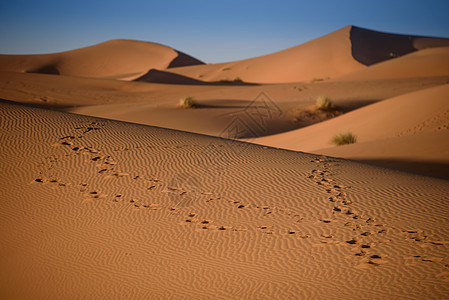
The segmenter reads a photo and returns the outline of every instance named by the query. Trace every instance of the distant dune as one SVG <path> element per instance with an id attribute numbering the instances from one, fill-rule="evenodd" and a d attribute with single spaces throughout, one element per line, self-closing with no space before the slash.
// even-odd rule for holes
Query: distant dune
<path id="1" fill-rule="evenodd" d="M 171 71 L 187 76 L 207 81 L 215 81 L 226 79 L 240 78 L 246 82 L 269 83 L 294 82 L 302 81 L 322 80 L 336 77 L 363 69 L 368 66 L 413 52 L 419 49 L 434 47 L 449 46 L 449 39 L 409 36 L 372 31 L 353 26 L 348 26 L 332 33 L 301 45 L 268 55 L 235 62 L 178 68 Z"/>
<path id="2" fill-rule="evenodd" d="M 199 60 L 169 47 L 154 43 L 129 40 L 113 40 L 96 45 L 66 52 L 52 54 L 32 55 L 0 55 L 0 70 L 18 72 L 53 74 L 99 78 L 106 78 L 127 80 L 134 79 L 143 75 L 151 69 L 162 69 L 199 64 L 203 64 Z"/>
<path id="3" fill-rule="evenodd" d="M 352 47 L 352 54 L 355 59 L 363 64 L 368 66 L 385 61 L 408 54 L 417 50 L 422 50 L 427 48 L 440 47 L 449 47 L 449 39 L 410 35 L 406 35 L 387 33 L 360 28 L 352 25 L 350 35 Z"/>
<path id="4" fill-rule="evenodd" d="M 255 58 L 234 62 L 209 65 L 177 68 L 172 71 L 183 75 L 208 81 L 217 81 L 225 79 L 231 80 L 238 77 L 247 82 L 268 83 L 293 82 L 333 77 L 363 68 L 364 66 L 354 59 L 351 54 L 351 48 L 350 35 L 351 27 L 346 27 L 335 32 L 325 36 L 295 47 L 271 54 Z"/>
<path id="5" fill-rule="evenodd" d="M 188 55 L 163 45 L 153 43 L 128 40 L 114 40 L 88 47 L 60 53 L 37 55 L 0 55 L 0 70 L 4 71 L 37 73 L 128 80 L 136 79 L 158 83 L 195 84 L 203 82 L 231 82 L 274 83 L 308 81 L 321 81 L 349 74 L 347 79 L 360 77 L 355 71 L 360 71 L 363 79 L 364 75 L 363 70 L 368 66 L 387 61 L 422 49 L 449 46 L 449 39 L 383 33 L 352 26 L 348 26 L 332 33 L 295 47 L 264 56 L 233 62 L 207 65 Z M 425 76 L 447 75 L 447 50 L 436 50 L 446 63 L 434 70 L 435 61 L 429 66 L 425 58 L 418 59 L 416 55 L 406 60 L 396 62 L 390 67 L 409 76 L 413 76 L 407 66 L 410 59 L 419 60 L 422 65 L 429 70 Z M 429 56 L 429 50 L 417 56 Z M 387 74 L 383 69 L 378 73 Z M 433 57 L 438 54 L 431 52 Z"/>

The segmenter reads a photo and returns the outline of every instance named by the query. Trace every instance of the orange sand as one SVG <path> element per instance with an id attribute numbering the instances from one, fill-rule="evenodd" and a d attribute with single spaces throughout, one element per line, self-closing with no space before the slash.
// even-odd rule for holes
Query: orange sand
<path id="1" fill-rule="evenodd" d="M 243 61 L 206 65 L 182 52 L 155 43 L 117 40 L 62 53 L 22 56 L 0 55 L 0 181 L 2 193 L 0 295 L 2 299 L 148 298 L 199 299 L 386 299 L 442 299 L 449 298 L 449 59 L 448 39 L 389 34 L 348 26 L 316 40 L 276 53 Z M 329 142 L 335 135 L 349 130 L 359 138 L 355 144 L 335 146 Z M 339 110 L 326 113 L 315 108 L 317 96 L 327 96 Z M 180 108 L 179 98 L 193 96 L 196 108 Z"/>

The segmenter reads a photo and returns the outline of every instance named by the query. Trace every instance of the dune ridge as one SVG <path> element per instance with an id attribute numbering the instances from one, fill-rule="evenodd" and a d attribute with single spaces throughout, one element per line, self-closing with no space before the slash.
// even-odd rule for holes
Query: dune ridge
<path id="1" fill-rule="evenodd" d="M 301 45 L 263 56 L 240 61 L 200 66 L 185 67 L 173 69 L 172 71 L 185 76 L 202 79 L 208 81 L 217 81 L 225 79 L 232 80 L 237 77 L 246 82 L 267 83 L 293 82 L 309 80 L 315 78 L 321 78 L 332 77 L 363 68 L 363 65 L 354 60 L 351 54 L 350 33 L 351 27 L 348 26 L 323 37 L 321 37 Z"/>
<path id="2" fill-rule="evenodd" d="M 449 39 L 386 33 L 365 29 L 354 26 L 347 26 L 334 32 L 301 45 L 263 56 L 239 61 L 215 64 L 206 64 L 184 53 L 156 43 L 127 40 L 112 40 L 96 45 L 60 53 L 36 55 L 0 55 L 0 70 L 14 72 L 22 72 L 130 80 L 148 77 L 152 69 L 163 71 L 167 69 L 183 77 L 173 75 L 157 76 L 155 82 L 164 83 L 174 82 L 192 84 L 202 82 L 226 82 L 276 83 L 321 80 L 337 77 L 357 71 L 363 71 L 366 67 L 414 52 L 430 48 L 448 47 Z"/>
<path id="3" fill-rule="evenodd" d="M 449 39 L 402 35 L 369 30 L 354 26 L 347 26 L 332 33 L 297 46 L 281 51 L 263 56 L 240 61 L 217 64 L 177 68 L 172 71 L 182 75 L 207 81 L 218 81 L 222 79 L 228 79 L 239 78 L 247 82 L 266 83 L 296 82 L 300 81 L 323 80 L 340 76 L 364 69 L 368 66 L 420 50 L 435 47 L 449 46 Z"/>
<path id="4" fill-rule="evenodd" d="M 134 79 L 143 75 L 151 69 L 163 69 L 204 63 L 190 56 L 163 45 L 154 43 L 129 40 L 110 40 L 96 45 L 60 53 L 35 55 L 0 55 L 0 69 L 6 71 L 63 75 L 99 78 L 106 78 L 126 80 Z"/>

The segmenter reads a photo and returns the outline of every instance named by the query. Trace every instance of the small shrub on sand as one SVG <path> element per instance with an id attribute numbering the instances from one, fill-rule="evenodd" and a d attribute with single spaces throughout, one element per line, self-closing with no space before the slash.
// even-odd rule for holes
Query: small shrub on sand
<path id="1" fill-rule="evenodd" d="M 243 81 L 240 77 L 236 77 L 232 80 L 228 79 L 229 78 L 224 78 L 220 80 L 219 81 L 219 82 L 228 84 L 239 83 L 243 83 Z"/>
<path id="2" fill-rule="evenodd" d="M 197 105 L 193 97 L 188 96 L 180 99 L 180 103 L 179 105 L 183 108 L 193 108 L 197 107 Z"/>
<path id="3" fill-rule="evenodd" d="M 316 106 L 318 110 L 327 111 L 331 111 L 336 109 L 335 105 L 326 97 L 324 96 L 319 96 L 316 101 Z"/>
<path id="4" fill-rule="evenodd" d="M 331 142 L 337 146 L 339 146 L 347 144 L 351 144 L 356 143 L 357 139 L 357 137 L 350 132 L 346 132 L 348 133 L 342 133 L 332 138 Z"/>

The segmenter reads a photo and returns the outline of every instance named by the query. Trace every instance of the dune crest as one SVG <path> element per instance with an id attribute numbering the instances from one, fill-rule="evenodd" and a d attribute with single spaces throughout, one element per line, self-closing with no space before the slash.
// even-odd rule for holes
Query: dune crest
<path id="1" fill-rule="evenodd" d="M 231 80 L 237 77 L 247 82 L 264 83 L 276 83 L 287 82 L 308 81 L 314 78 L 318 79 L 322 79 L 336 76 L 363 68 L 364 66 L 352 58 L 351 54 L 350 33 L 351 27 L 346 27 L 332 33 L 298 46 L 274 53 L 263 56 L 240 61 L 199 66 L 185 67 L 173 69 L 172 71 L 182 75 L 209 81 L 219 81 L 225 79 Z"/>
<path id="2" fill-rule="evenodd" d="M 449 47 L 449 39 L 441 38 L 435 38 L 420 36 L 395 34 L 391 33 L 387 33 L 366 29 L 355 26 L 351 26 L 350 36 L 352 47 L 352 54 L 355 59 L 361 63 L 368 66 L 408 54 L 417 50 L 438 47 Z"/>
<path id="3" fill-rule="evenodd" d="M 234 62 L 178 68 L 171 71 L 182 75 L 207 81 L 218 81 L 224 79 L 240 78 L 246 82 L 263 83 L 274 83 L 308 81 L 318 81 L 330 79 L 364 69 L 368 66 L 420 50 L 432 47 L 443 47 L 449 45 L 449 39 L 402 35 L 386 33 L 364 29 L 354 26 L 347 26 L 332 33 L 297 46 L 281 51 L 263 56 Z"/>
<path id="4" fill-rule="evenodd" d="M 151 69 L 161 69 L 198 64 L 202 64 L 202 62 L 190 56 L 166 46 L 160 44 L 130 40 L 110 40 L 96 45 L 60 53 L 36 55 L 0 55 L 0 70 L 14 72 L 39 73 L 98 78 L 105 78 L 127 80 L 134 79 L 146 73 Z"/>

